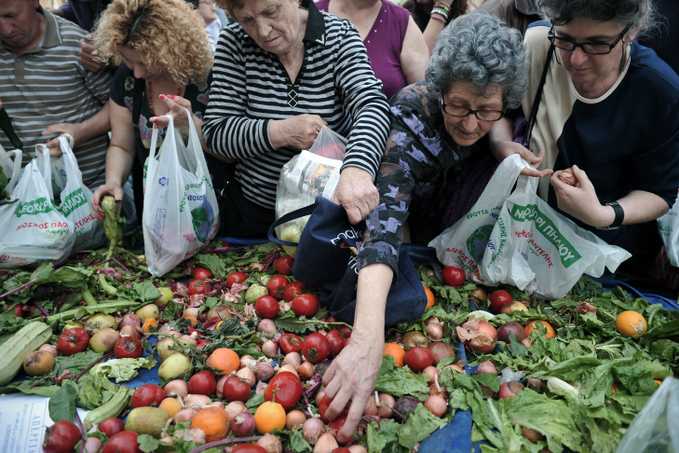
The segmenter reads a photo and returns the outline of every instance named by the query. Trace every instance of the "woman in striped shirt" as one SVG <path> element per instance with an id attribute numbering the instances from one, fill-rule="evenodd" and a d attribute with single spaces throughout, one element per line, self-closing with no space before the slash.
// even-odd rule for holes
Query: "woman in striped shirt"
<path id="1" fill-rule="evenodd" d="M 216 50 L 210 99 L 204 119 L 203 130 L 208 147 L 214 152 L 237 160 L 235 177 L 225 190 L 221 234 L 242 237 L 265 237 L 274 218 L 276 187 L 281 167 L 301 150 L 310 148 L 322 126 L 326 125 L 349 139 L 335 200 L 345 208 L 352 222 L 357 223 L 375 207 L 380 199 L 373 181 L 385 147 L 390 125 L 386 97 L 381 91 L 381 84 L 375 77 L 359 34 L 349 22 L 319 11 L 311 0 L 285 0 L 217 0 L 235 21 L 222 31 Z"/>

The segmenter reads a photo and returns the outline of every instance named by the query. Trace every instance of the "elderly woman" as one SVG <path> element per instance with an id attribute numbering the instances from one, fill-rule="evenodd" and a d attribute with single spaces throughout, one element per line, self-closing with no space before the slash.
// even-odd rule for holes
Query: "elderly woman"
<path id="1" fill-rule="evenodd" d="M 416 220 L 411 226 L 413 242 L 426 243 L 456 219 L 447 212 L 454 207 L 457 192 L 464 191 L 465 184 L 480 185 L 478 177 L 494 167 L 487 163 L 494 161 L 485 136 L 495 122 L 502 118 L 506 108 L 518 106 L 527 86 L 527 66 L 521 35 L 517 30 L 502 26 L 499 20 L 485 13 L 475 12 L 458 18 L 441 32 L 426 72 L 425 80 L 403 89 L 390 101 L 393 125 L 377 181 L 381 204 L 366 218 L 367 228 L 362 248 L 358 255 L 359 272 L 354 330 L 349 344 L 333 362 L 323 377 L 327 396 L 333 400 L 327 412 L 329 418 L 335 417 L 351 399 L 347 422 L 339 435 L 349 437 L 358 422 L 379 373 L 384 339 L 384 324 L 387 295 L 398 266 L 398 253 L 403 237 L 405 219 Z"/>
<path id="2" fill-rule="evenodd" d="M 530 27 L 526 34 L 526 46 L 531 65 L 529 89 L 521 105 L 527 117 L 532 109 L 550 45 L 556 49 L 548 64 L 542 97 L 529 148 L 547 151 L 541 168 L 556 174 L 540 181 L 539 194 L 552 205 L 609 243 L 626 246 L 635 255 L 634 244 L 624 240 L 627 226 L 651 221 L 665 213 L 674 202 L 679 184 L 679 77 L 653 51 L 638 44 L 634 38 L 653 23 L 652 0 L 540 0 L 539 4 L 544 15 L 551 21 L 551 26 Z M 493 126 L 490 136 L 494 153 L 501 159 L 513 153 L 528 155 L 529 150 L 512 141 L 512 122 L 504 119 Z M 571 168 L 573 172 L 572 184 L 562 181 L 563 170 Z M 642 237 L 638 242 L 647 244 L 649 237 Z"/>
<path id="3" fill-rule="evenodd" d="M 359 34 L 351 24 L 332 15 L 319 12 L 312 0 L 283 0 L 217 0 L 234 21 L 224 28 L 217 46 L 214 73 L 209 105 L 204 120 L 203 131 L 211 151 L 236 160 L 235 178 L 225 189 L 221 234 L 243 237 L 265 237 L 275 217 L 276 186 L 282 166 L 303 149 L 310 148 L 323 125 L 350 139 L 334 199 L 345 208 L 351 221 L 357 224 L 377 205 L 379 198 L 373 181 L 383 153 L 389 128 L 388 104 L 373 73 Z"/>
<path id="4" fill-rule="evenodd" d="M 339 17 L 348 19 L 358 30 L 365 46 L 375 75 L 383 84 L 382 90 L 388 98 L 407 85 L 420 81 L 424 78 L 429 52 L 423 35 L 414 20 L 406 9 L 388 0 L 318 0 L 315 5 L 322 11 L 327 11 Z"/>
<path id="5" fill-rule="evenodd" d="M 93 205 L 95 213 L 101 214 L 98 204 L 102 196 L 110 193 L 120 205 L 124 196 L 122 187 L 132 172 L 136 158 L 139 170 L 148 156 L 154 127 L 166 127 L 168 120 L 159 116 L 170 114 L 175 118 L 175 125 L 188 134 L 188 119 L 182 107 L 188 108 L 199 132 L 201 128 L 201 117 L 207 106 L 212 55 L 202 18 L 184 0 L 115 0 L 106 10 L 98 23 L 95 42 L 100 58 L 119 66 L 112 83 L 110 94 L 111 141 L 106 157 L 106 182 L 94 192 Z M 137 218 L 141 216 L 142 209 L 141 170 L 134 178 Z M 208 165 L 214 177 L 222 172 L 223 163 L 208 155 Z"/>

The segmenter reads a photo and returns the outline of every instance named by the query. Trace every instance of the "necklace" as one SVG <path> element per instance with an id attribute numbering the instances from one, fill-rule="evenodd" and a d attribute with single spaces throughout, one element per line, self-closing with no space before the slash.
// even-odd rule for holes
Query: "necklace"
<path id="1" fill-rule="evenodd" d="M 153 101 L 154 97 L 152 93 L 152 82 L 150 81 L 146 81 L 146 85 L 148 97 L 149 105 L 151 111 L 154 116 L 156 115 L 155 113 Z M 182 86 L 178 86 L 176 95 L 179 96 L 182 94 Z"/>

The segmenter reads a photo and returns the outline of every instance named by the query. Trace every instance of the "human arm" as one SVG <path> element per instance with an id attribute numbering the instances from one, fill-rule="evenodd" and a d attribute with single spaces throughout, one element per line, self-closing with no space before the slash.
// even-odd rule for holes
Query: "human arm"
<path id="1" fill-rule="evenodd" d="M 425 38 L 415 22 L 412 16 L 409 16 L 408 24 L 400 57 L 401 70 L 408 85 L 424 79 L 425 73 L 429 58 L 429 54 L 427 44 Z"/>
<path id="2" fill-rule="evenodd" d="M 98 112 L 82 123 L 60 123 L 48 126 L 42 133 L 43 136 L 51 135 L 56 133 L 60 134 L 70 134 L 74 140 L 74 148 L 83 143 L 93 138 L 107 133 L 111 128 L 109 117 L 110 104 L 113 102 L 108 100 Z M 57 157 L 61 155 L 59 140 L 53 139 L 47 142 L 47 146 L 50 150 L 50 156 Z"/>
<path id="3" fill-rule="evenodd" d="M 96 58 L 98 54 L 93 42 L 94 34 L 90 33 L 80 40 L 80 47 L 79 56 L 81 65 L 87 70 L 95 73 L 101 70 L 103 66 L 102 62 Z"/>
<path id="4" fill-rule="evenodd" d="M 541 164 L 544 157 L 545 152 L 543 151 L 536 155 L 521 144 L 513 141 L 513 130 L 514 120 L 504 117 L 494 123 L 488 133 L 490 147 L 491 151 L 498 161 L 501 162 L 507 157 L 513 154 L 518 154 L 524 159 L 533 165 L 537 169 L 525 168 L 521 173 L 522 175 L 540 177 L 546 176 L 553 173 L 552 169 L 537 170 Z"/>
<path id="5" fill-rule="evenodd" d="M 323 377 L 326 396 L 332 400 L 325 414 L 331 420 L 337 417 L 351 400 L 346 421 L 338 436 L 340 442 L 349 438 L 360 421 L 379 374 L 383 354 L 386 300 L 393 276 L 393 270 L 387 265 L 377 263 L 363 267 L 359 272 L 357 288 L 357 299 L 353 330 L 349 343 L 333 361 Z"/>

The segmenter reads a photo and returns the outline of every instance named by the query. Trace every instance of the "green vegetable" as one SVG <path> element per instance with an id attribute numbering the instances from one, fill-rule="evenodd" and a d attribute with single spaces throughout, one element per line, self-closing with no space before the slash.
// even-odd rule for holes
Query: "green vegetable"
<path id="1" fill-rule="evenodd" d="M 115 395 L 106 403 L 88 413 L 84 421 L 84 426 L 86 430 L 90 430 L 93 425 L 97 425 L 107 418 L 116 417 L 128 406 L 129 399 L 134 390 L 121 385 Z"/>
<path id="2" fill-rule="evenodd" d="M 26 325 L 3 343 L 0 353 L 0 385 L 4 385 L 11 381 L 21 368 L 24 360 L 29 354 L 37 349 L 48 341 L 52 335 L 52 331 L 48 325 L 40 321 L 36 321 Z"/>
<path id="3" fill-rule="evenodd" d="M 111 258 L 115 253 L 117 248 L 122 245 L 123 231 L 125 220 L 121 218 L 120 214 L 116 207 L 116 201 L 112 196 L 108 195 L 103 197 L 100 204 L 104 214 L 104 221 L 105 233 L 110 242 L 109 248 L 106 254 L 106 259 Z"/>

